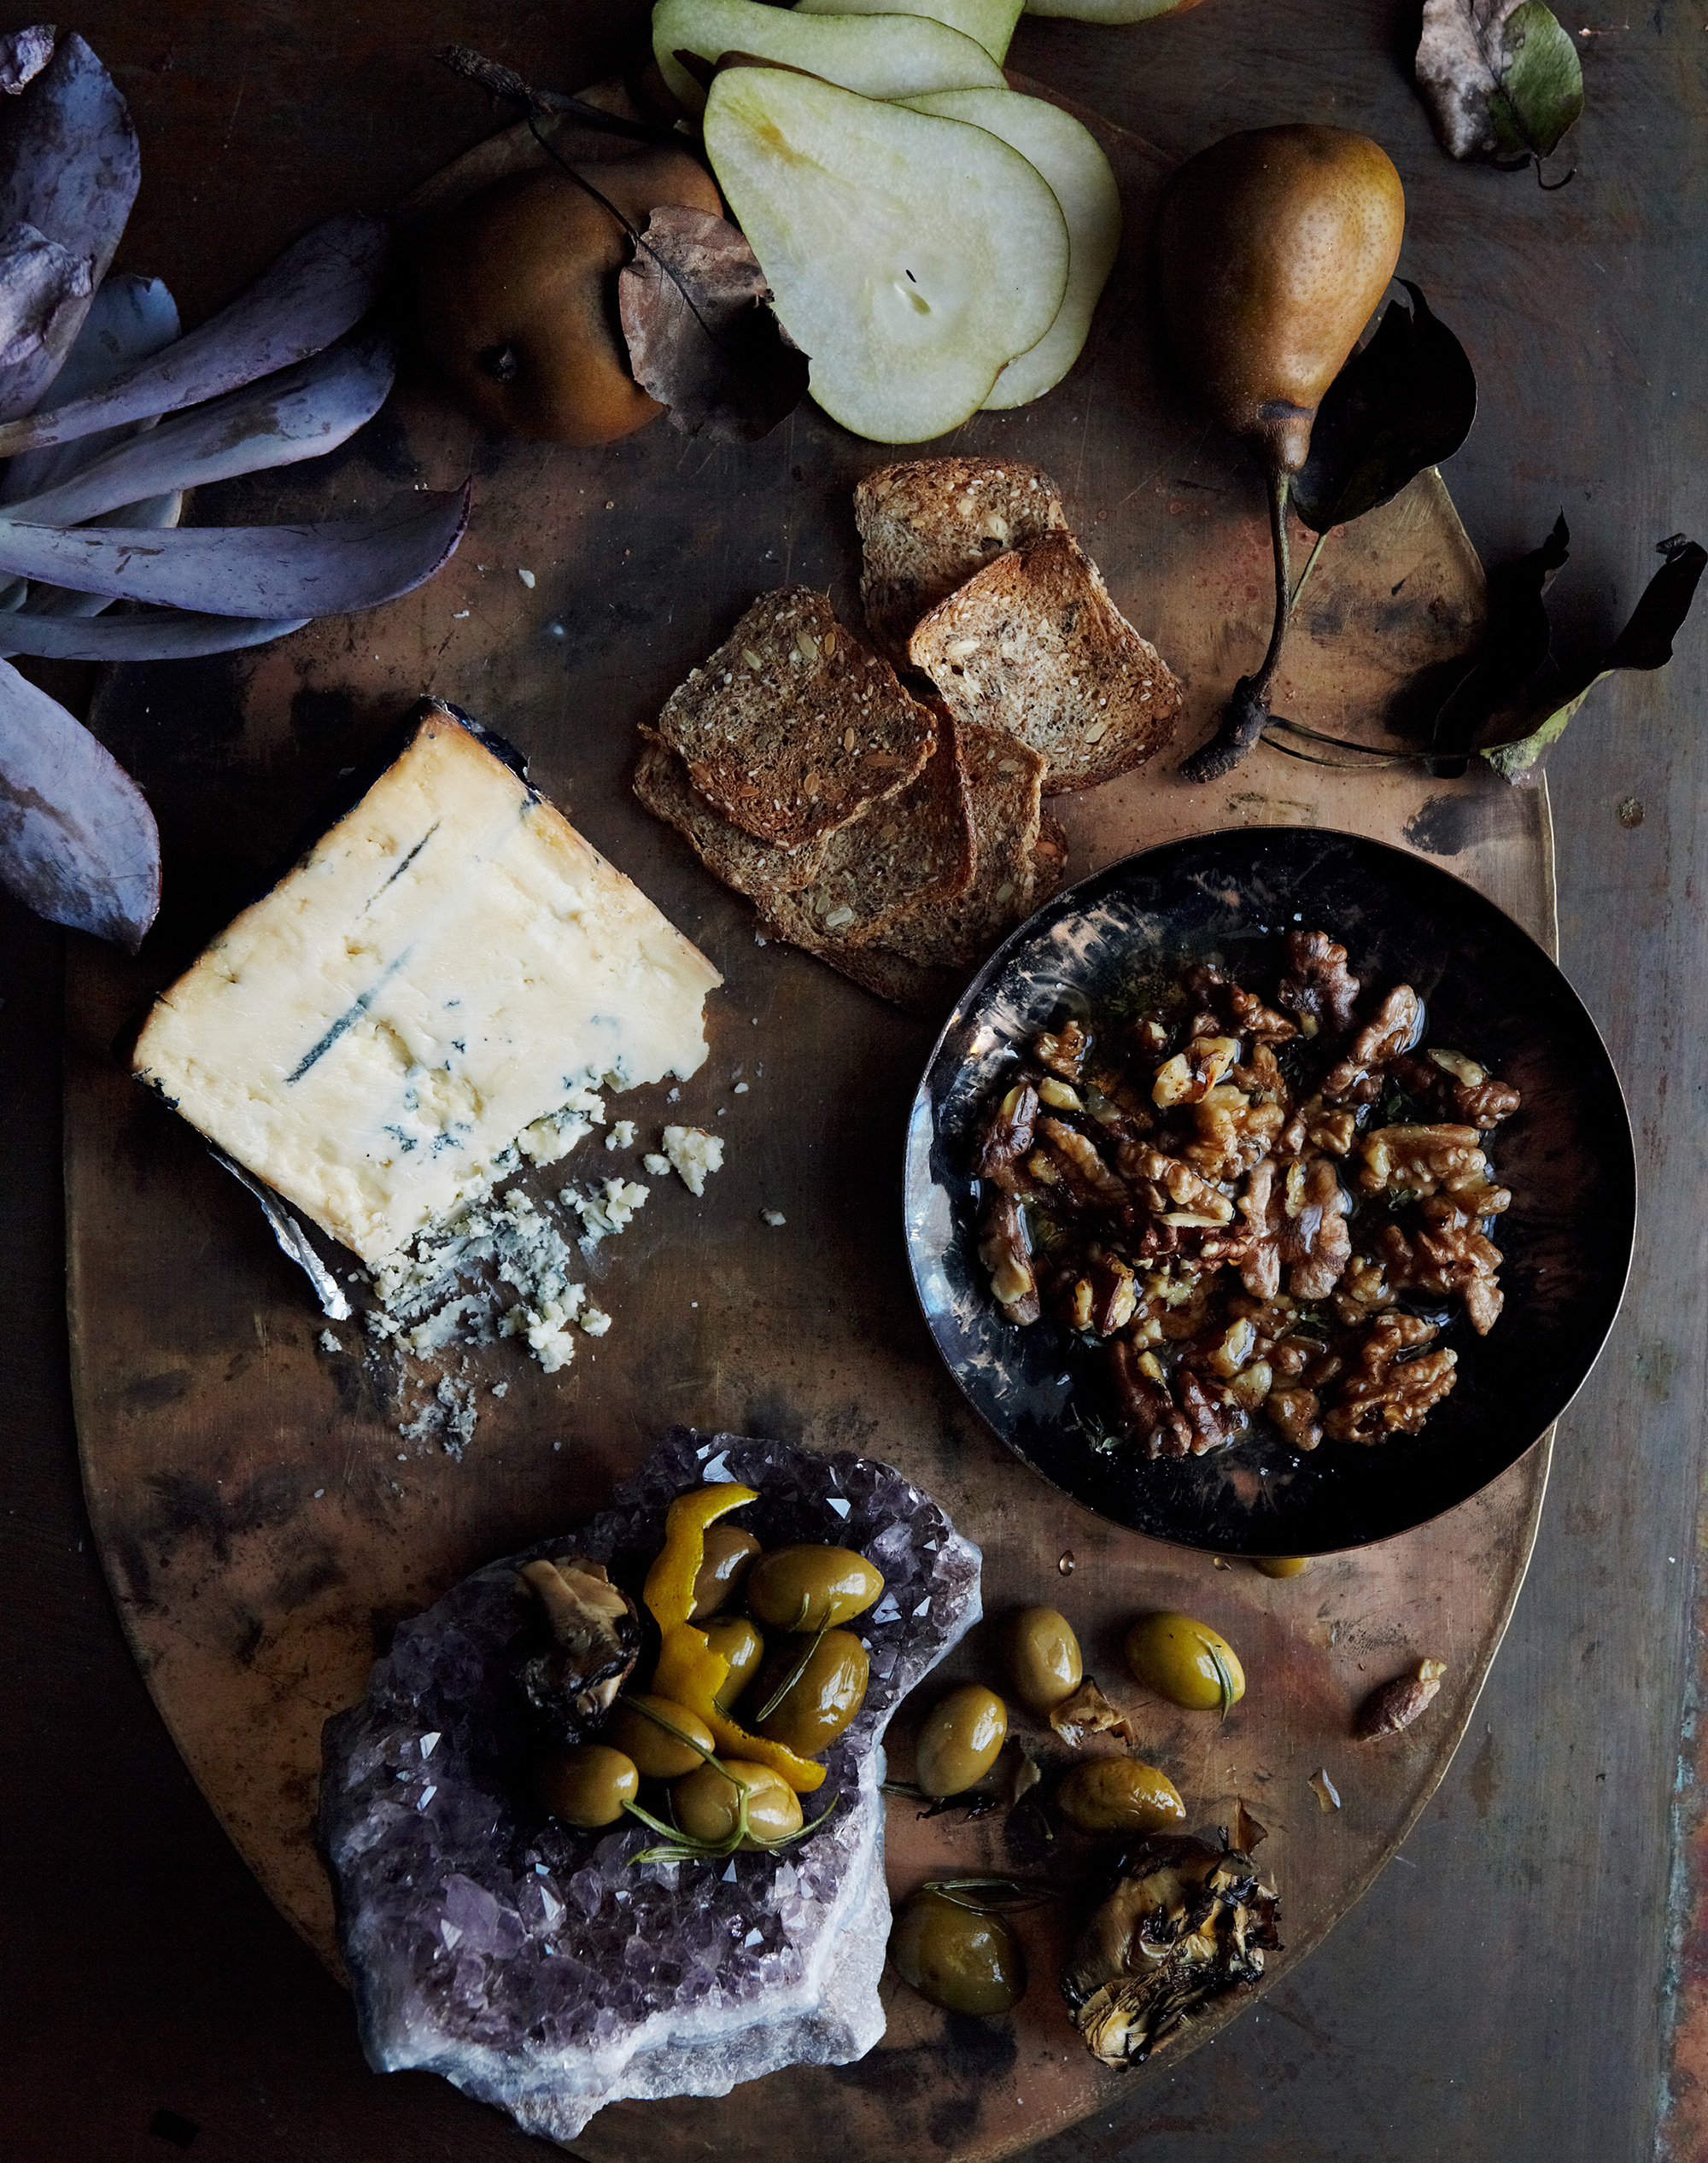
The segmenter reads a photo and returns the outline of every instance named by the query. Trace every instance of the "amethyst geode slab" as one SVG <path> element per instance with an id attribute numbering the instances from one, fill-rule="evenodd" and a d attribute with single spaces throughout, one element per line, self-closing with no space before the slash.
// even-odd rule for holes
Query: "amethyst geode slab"
<path id="1" fill-rule="evenodd" d="M 980 1554 L 929 1497 L 890 1466 L 847 1453 L 825 1456 L 778 1442 L 676 1429 L 590 1523 L 479 1570 L 397 1633 L 389 1654 L 372 1668 L 365 1703 L 327 1722 L 319 1821 L 365 2051 L 376 2069 L 430 2068 L 530 2131 L 566 2143 L 609 2101 L 686 2094 L 713 2096 L 792 2062 L 845 2063 L 870 2049 L 885 2027 L 877 1992 L 890 1920 L 883 1869 L 882 1733 L 901 1699 L 980 1617 Z M 675 1496 L 702 1484 L 734 1481 L 758 1491 L 738 1518 L 768 1547 L 810 1541 L 857 1549 L 884 1573 L 885 1593 L 854 1625 L 870 1654 L 870 1684 L 862 1710 L 827 1755 L 824 1786 L 804 1802 L 810 1820 L 835 1804 L 827 1823 L 791 1848 L 708 1862 L 633 1864 L 657 1836 L 641 1826 L 582 1833 L 542 1815 L 528 1793 L 527 1770 L 540 1745 L 513 1657 L 524 1611 L 514 1588 L 523 1563 L 570 1550 L 607 1565 L 614 1580 L 637 1595 Z"/>

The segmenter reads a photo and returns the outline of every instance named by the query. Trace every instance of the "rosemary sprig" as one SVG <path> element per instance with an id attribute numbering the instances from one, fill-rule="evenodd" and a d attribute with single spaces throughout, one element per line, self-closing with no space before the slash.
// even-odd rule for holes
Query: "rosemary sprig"
<path id="1" fill-rule="evenodd" d="M 802 1654 L 769 1698 L 753 1716 L 753 1724 L 757 1728 L 773 1713 L 803 1676 L 822 1641 L 830 1626 L 827 1617 Z M 803 1612 L 807 1604 L 804 1599 Z"/>
<path id="2" fill-rule="evenodd" d="M 1225 1721 L 1237 1698 L 1231 1671 L 1220 1649 L 1212 1643 L 1204 1648 L 1214 1670 L 1219 1693 L 1219 1719 Z"/>
<path id="3" fill-rule="evenodd" d="M 920 1890 L 935 1894 L 955 1904 L 976 1913 L 1023 1912 L 1062 1898 L 1060 1889 L 1039 1880 L 1023 1880 L 1008 1877 L 978 1875 L 926 1881 Z"/>

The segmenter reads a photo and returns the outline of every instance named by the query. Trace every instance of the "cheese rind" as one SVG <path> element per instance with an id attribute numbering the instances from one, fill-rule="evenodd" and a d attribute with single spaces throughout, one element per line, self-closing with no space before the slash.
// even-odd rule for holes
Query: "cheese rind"
<path id="1" fill-rule="evenodd" d="M 220 1148 L 367 1262 L 378 1261 L 514 1167 L 518 1139 L 538 1121 L 587 1107 L 586 1090 L 691 1076 L 705 1060 L 702 1002 L 722 978 L 652 903 L 443 706 L 430 701 L 407 745 L 361 799 L 270 892 L 240 915 L 156 1003 L 136 1044 L 132 1069 Z"/>

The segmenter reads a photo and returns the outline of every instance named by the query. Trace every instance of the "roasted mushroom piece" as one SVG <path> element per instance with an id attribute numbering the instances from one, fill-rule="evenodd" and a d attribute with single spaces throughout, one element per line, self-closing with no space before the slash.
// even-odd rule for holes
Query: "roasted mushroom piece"
<path id="1" fill-rule="evenodd" d="M 1110 2065 L 1142 2062 L 1212 1998 L 1261 1977 L 1265 1951 L 1278 1949 L 1278 1900 L 1274 1889 L 1262 1883 L 1245 1853 L 1183 1836 L 1160 1835 L 1145 1841 L 1124 1857 L 1120 1877 L 1077 1942 L 1062 1976 L 1062 1990 L 1079 2031 L 1095 2056 Z"/>
<path id="2" fill-rule="evenodd" d="M 517 1577 L 517 1592 L 530 1611 L 519 1651 L 518 1678 L 524 1694 L 556 1741 L 574 1744 L 607 1712 L 638 1657 L 642 1635 L 635 1603 L 610 1580 L 605 1565 L 570 1555 L 526 1564 Z"/>

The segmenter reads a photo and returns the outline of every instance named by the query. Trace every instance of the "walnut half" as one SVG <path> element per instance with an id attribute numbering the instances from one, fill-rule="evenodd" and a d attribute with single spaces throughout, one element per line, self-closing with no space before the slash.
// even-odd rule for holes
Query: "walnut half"
<path id="1" fill-rule="evenodd" d="M 1335 1441 L 1374 1443 L 1399 1432 L 1418 1434 L 1432 1407 L 1453 1389 L 1458 1355 L 1450 1350 L 1426 1353 L 1407 1359 L 1401 1356 L 1432 1342 L 1436 1327 L 1411 1314 L 1394 1313 L 1379 1317 L 1358 1349 L 1353 1371 L 1341 1385 L 1337 1398 L 1323 1422 L 1325 1436 Z"/>

